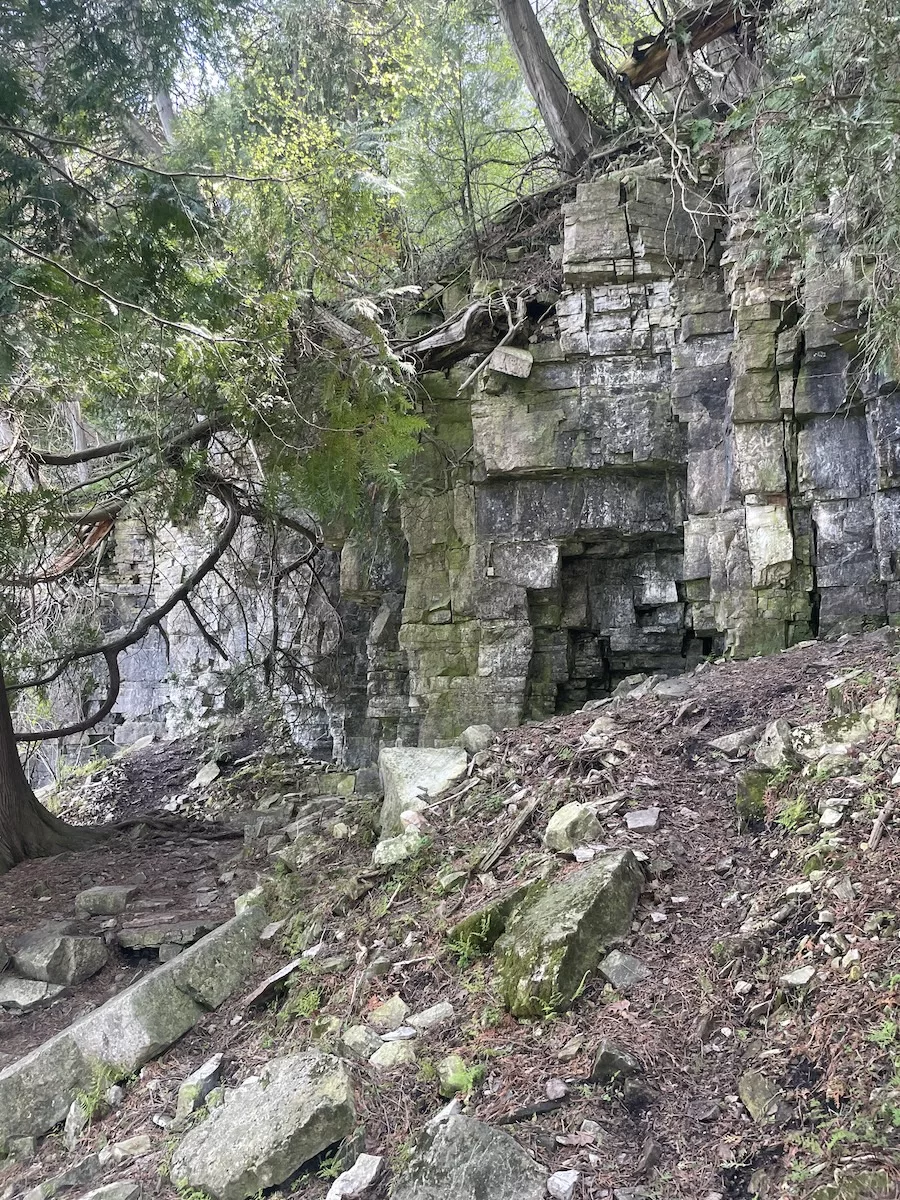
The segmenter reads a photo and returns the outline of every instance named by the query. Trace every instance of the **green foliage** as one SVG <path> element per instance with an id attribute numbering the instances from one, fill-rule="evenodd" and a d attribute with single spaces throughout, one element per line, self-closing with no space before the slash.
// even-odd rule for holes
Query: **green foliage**
<path id="1" fill-rule="evenodd" d="M 805 262 L 810 286 L 826 299 L 833 282 L 868 283 L 873 292 L 865 350 L 869 364 L 888 373 L 900 363 L 900 194 L 893 184 L 900 151 L 900 81 L 892 48 L 900 37 L 900 10 L 889 0 L 854 6 L 831 0 L 818 4 L 813 15 L 797 0 L 781 0 L 772 10 L 764 25 L 762 48 L 767 60 L 766 84 L 736 119 L 752 128 L 757 160 L 761 171 L 764 208 L 758 224 L 773 264 L 793 255 Z"/>

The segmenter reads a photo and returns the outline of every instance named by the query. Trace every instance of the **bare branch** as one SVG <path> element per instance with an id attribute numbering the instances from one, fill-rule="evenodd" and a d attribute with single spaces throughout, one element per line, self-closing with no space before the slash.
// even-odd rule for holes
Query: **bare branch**
<path id="1" fill-rule="evenodd" d="M 80 721 L 67 726 L 24 733 L 15 733 L 14 737 L 17 742 L 36 742 L 72 736 L 86 731 L 92 728 L 112 711 L 119 694 L 121 683 L 117 652 L 110 647 L 102 651 L 108 669 L 108 684 L 106 697 L 96 712 Z"/>

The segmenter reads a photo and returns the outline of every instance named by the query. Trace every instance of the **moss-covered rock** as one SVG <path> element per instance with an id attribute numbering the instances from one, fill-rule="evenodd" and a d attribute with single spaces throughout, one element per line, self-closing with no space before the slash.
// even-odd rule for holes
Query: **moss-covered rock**
<path id="1" fill-rule="evenodd" d="M 496 944 L 502 999 L 515 1016 L 534 1017 L 569 1007 L 584 982 L 596 969 L 611 941 L 628 932 L 645 876 L 631 850 L 606 853 L 518 906 L 510 917 L 505 933 Z"/>
<path id="2" fill-rule="evenodd" d="M 528 898 L 533 897 L 544 887 L 543 880 L 532 879 L 516 887 L 490 904 L 465 917 L 449 930 L 448 939 L 459 951 L 471 958 L 488 953 L 494 946 L 503 933 L 514 910 Z"/>
<path id="3" fill-rule="evenodd" d="M 758 821 L 763 821 L 766 816 L 766 792 L 771 782 L 773 773 L 765 769 L 750 769 L 737 776 L 735 806 L 742 827 L 746 827 Z"/>

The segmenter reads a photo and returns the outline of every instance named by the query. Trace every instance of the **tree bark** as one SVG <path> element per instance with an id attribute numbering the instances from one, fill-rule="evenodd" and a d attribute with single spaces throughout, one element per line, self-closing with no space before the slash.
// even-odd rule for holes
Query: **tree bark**
<path id="1" fill-rule="evenodd" d="M 529 0 L 495 0 L 502 26 L 564 169 L 575 172 L 604 138 L 604 131 L 590 117 L 567 84 Z"/>
<path id="2" fill-rule="evenodd" d="M 71 827 L 53 815 L 37 800 L 24 772 L 17 750 L 8 697 L 0 666 L 0 875 L 25 859 L 48 856 L 66 850 L 83 848 L 99 840 L 98 830 Z"/>

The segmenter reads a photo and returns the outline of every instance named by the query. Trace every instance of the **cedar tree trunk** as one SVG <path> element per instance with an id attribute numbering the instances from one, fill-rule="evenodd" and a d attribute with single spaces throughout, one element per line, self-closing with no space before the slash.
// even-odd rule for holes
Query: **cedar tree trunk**
<path id="1" fill-rule="evenodd" d="M 603 132 L 582 106 L 567 84 L 529 0 L 496 0 L 502 26 L 564 169 L 573 172 L 582 165 L 590 153 L 603 139 Z"/>
<path id="2" fill-rule="evenodd" d="M 84 848 L 97 840 L 96 831 L 69 826 L 51 813 L 37 800 L 25 774 L 18 752 L 12 723 L 8 695 L 0 666 L 0 874 L 23 860 L 51 855 L 67 849 Z"/>

